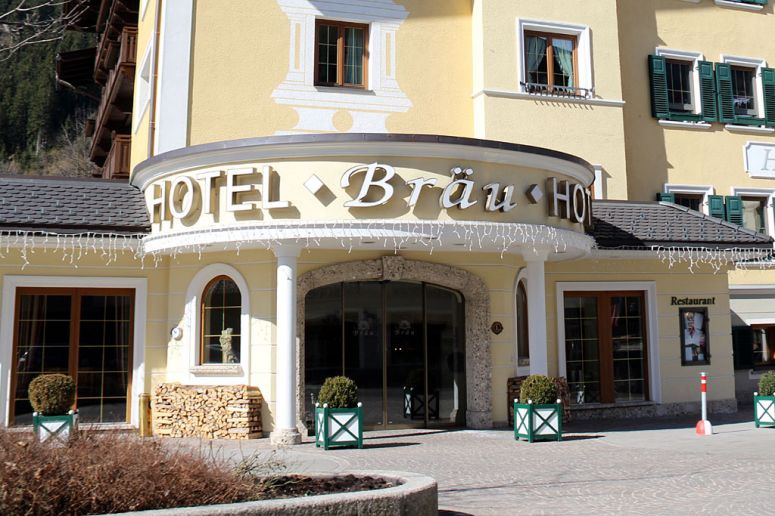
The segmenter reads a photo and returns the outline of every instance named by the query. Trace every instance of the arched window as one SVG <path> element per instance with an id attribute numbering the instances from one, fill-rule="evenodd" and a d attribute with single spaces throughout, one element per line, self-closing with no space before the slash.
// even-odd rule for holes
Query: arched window
<path id="1" fill-rule="evenodd" d="M 528 313 L 528 307 L 526 285 L 525 280 L 520 279 L 517 284 L 516 301 L 517 325 L 517 340 L 518 366 L 524 367 L 530 365 L 529 350 Z"/>
<path id="2" fill-rule="evenodd" d="M 200 360 L 201 364 L 231 364 L 240 363 L 240 347 L 242 302 L 240 290 L 235 282 L 227 276 L 219 276 L 210 281 L 203 291 L 201 307 L 201 339 Z"/>

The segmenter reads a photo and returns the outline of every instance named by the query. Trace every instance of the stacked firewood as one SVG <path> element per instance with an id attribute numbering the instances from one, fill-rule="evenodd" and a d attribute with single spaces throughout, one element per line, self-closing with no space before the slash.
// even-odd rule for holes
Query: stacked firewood
<path id="1" fill-rule="evenodd" d="M 231 439 L 248 439 L 262 437 L 261 409 L 263 400 L 261 393 L 258 388 L 245 385 L 225 386 L 196 386 L 165 383 L 157 386 L 154 393 L 152 404 L 153 435 L 176 437 L 197 437 Z"/>

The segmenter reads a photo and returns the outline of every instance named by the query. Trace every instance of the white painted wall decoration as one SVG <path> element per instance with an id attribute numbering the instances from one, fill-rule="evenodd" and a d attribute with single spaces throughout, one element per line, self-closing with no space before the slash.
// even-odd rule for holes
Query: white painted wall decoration
<path id="1" fill-rule="evenodd" d="M 335 114 L 341 110 L 348 112 L 353 119 L 349 132 L 387 132 L 386 123 L 389 114 L 406 112 L 413 104 L 401 90 L 396 79 L 396 36 L 400 26 L 408 15 L 406 9 L 391 0 L 370 0 L 366 2 L 342 2 L 338 0 L 276 0 L 279 6 L 288 17 L 290 25 L 289 66 L 286 78 L 273 92 L 272 96 L 277 104 L 291 106 L 298 114 L 298 123 L 291 131 L 280 131 L 275 134 L 290 134 L 328 132 L 336 132 L 333 119 Z M 314 86 L 315 19 L 327 19 L 369 24 L 369 45 L 368 90 Z"/>
<path id="2" fill-rule="evenodd" d="M 743 148 L 745 169 L 749 176 L 753 178 L 760 178 L 775 179 L 775 144 L 762 142 L 747 142 Z"/>

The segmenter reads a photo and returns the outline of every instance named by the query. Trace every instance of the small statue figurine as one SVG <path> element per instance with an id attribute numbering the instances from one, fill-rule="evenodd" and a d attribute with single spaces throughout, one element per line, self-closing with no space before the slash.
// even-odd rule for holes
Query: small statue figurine
<path id="1" fill-rule="evenodd" d="M 223 330 L 221 335 L 219 339 L 220 344 L 222 353 L 222 359 L 223 363 L 238 363 L 237 357 L 233 350 L 232 345 L 232 338 L 233 328 L 227 328 Z"/>

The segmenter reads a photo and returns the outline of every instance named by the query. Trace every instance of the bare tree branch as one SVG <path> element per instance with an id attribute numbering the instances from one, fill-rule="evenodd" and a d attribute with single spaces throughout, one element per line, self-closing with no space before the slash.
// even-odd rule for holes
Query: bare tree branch
<path id="1" fill-rule="evenodd" d="M 21 49 L 27 46 L 52 42 L 61 39 L 68 28 L 85 13 L 89 6 L 88 0 L 76 0 L 69 2 L 65 0 L 19 0 L 15 7 L 4 13 L 0 13 L 0 62 L 8 59 Z"/>

